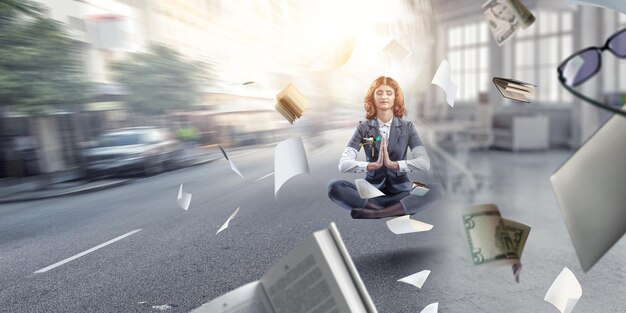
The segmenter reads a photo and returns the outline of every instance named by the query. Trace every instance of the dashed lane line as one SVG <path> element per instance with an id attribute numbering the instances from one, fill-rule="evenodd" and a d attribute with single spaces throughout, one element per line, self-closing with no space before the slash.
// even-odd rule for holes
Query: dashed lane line
<path id="1" fill-rule="evenodd" d="M 43 273 L 65 264 L 88 254 L 106 246 L 120 240 L 132 235 L 142 230 L 143 229 L 137 229 L 120 236 L 101 244 L 90 249 L 84 251 L 73 256 L 63 260 L 41 269 L 34 272 L 36 274 Z"/>

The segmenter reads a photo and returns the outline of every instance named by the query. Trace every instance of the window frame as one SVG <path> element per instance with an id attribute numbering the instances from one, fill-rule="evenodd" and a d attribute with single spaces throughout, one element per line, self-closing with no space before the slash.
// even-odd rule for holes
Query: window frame
<path id="1" fill-rule="evenodd" d="M 446 40 L 445 44 L 446 54 L 446 59 L 450 63 L 452 80 L 458 85 L 458 90 L 455 104 L 465 104 L 478 102 L 480 93 L 488 92 L 490 77 L 490 60 L 491 55 L 490 46 L 491 34 L 485 19 L 477 19 L 449 25 L 445 28 Z M 472 77 L 476 81 L 474 91 L 466 94 L 465 81 Z M 471 50 L 473 51 L 475 60 L 473 69 L 466 66 L 465 58 Z M 466 42 L 466 36 L 467 30 L 473 26 L 475 30 L 475 39 L 471 42 Z M 460 32 L 461 44 L 451 44 L 451 38 L 454 31 Z M 452 53 L 459 53 L 458 64 L 453 63 Z M 486 54 L 484 62 L 481 62 L 481 51 L 483 48 Z"/>
<path id="2" fill-rule="evenodd" d="M 576 51 L 578 37 L 579 31 L 576 21 L 579 19 L 578 10 L 564 11 L 545 9 L 539 9 L 532 13 L 537 17 L 537 21 L 527 29 L 521 29 L 512 39 L 511 43 L 512 47 L 511 51 L 512 57 L 511 62 L 513 77 L 524 79 L 519 73 L 521 71 L 528 71 L 532 72 L 532 78 L 527 81 L 538 86 L 535 90 L 536 94 L 533 102 L 545 107 L 562 108 L 570 107 L 576 100 L 558 83 L 557 73 L 556 69 L 561 61 Z M 547 70 L 556 82 L 556 100 L 551 100 L 549 95 L 542 95 L 541 74 Z M 533 44 L 532 51 L 533 59 L 531 64 L 519 66 L 518 61 L 517 49 L 518 44 L 528 42 Z M 541 43 L 552 39 L 556 40 L 557 54 L 557 60 L 555 65 L 548 62 L 542 62 L 541 57 L 544 56 L 540 51 L 546 48 Z M 549 30 L 542 34 L 540 23 L 550 19 L 539 16 L 547 13 L 556 14 L 557 19 L 556 24 L 556 31 Z M 570 25 L 569 30 L 564 30 L 564 16 L 570 13 Z M 569 49 L 563 46 L 563 42 L 565 37 L 569 37 L 570 45 Z"/>
<path id="3" fill-rule="evenodd" d="M 603 81 L 602 92 L 605 95 L 611 93 L 626 93 L 626 73 L 622 73 L 626 64 L 623 60 L 620 65 L 620 59 L 609 53 L 604 53 L 602 57 L 602 83 Z M 606 10 L 603 14 L 606 20 L 608 20 L 611 25 L 604 25 L 609 27 L 605 27 L 604 32 L 604 37 L 606 38 L 626 27 L 626 15 L 616 11 Z"/>

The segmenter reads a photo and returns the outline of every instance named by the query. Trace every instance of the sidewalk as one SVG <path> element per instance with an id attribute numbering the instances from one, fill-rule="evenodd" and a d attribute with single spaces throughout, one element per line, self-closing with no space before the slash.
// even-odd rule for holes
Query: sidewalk
<path id="1" fill-rule="evenodd" d="M 12 185 L 8 181 L 9 186 L 0 188 L 0 204 L 18 202 L 38 200 L 85 193 L 97 191 L 124 185 L 137 180 L 135 177 L 125 177 L 110 179 L 103 179 L 95 181 L 90 181 L 82 179 L 54 183 L 48 186 L 44 189 L 37 189 L 35 181 L 37 178 L 35 177 L 24 182 L 19 182 L 18 185 Z M 185 151 L 184 155 L 179 161 L 179 168 L 184 168 L 204 164 L 224 157 L 218 148 L 208 147 L 202 147 L 191 151 Z"/>
<path id="2" fill-rule="evenodd" d="M 123 185 L 129 183 L 132 179 L 106 179 L 104 180 L 88 182 L 82 180 L 78 181 L 66 182 L 54 184 L 47 188 L 42 190 L 24 191 L 11 194 L 0 198 L 0 204 L 7 203 L 17 202 L 38 200 L 64 196 L 84 193 L 101 190 Z"/>
<path id="3" fill-rule="evenodd" d="M 0 186 L 0 204 L 18 202 L 31 201 L 92 192 L 120 186 L 134 182 L 138 178 L 132 177 L 126 177 L 93 181 L 78 179 L 55 182 L 44 189 L 37 189 L 36 182 L 37 177 L 33 177 L 26 182 L 19 185 L 13 185 L 9 182 L 8 187 Z M 179 162 L 179 169 L 204 164 L 224 158 L 216 143 L 212 145 L 198 147 L 192 150 L 186 150 Z M 241 150 L 264 148 L 275 146 L 278 142 L 229 148 L 224 148 L 229 153 Z M 302 138 L 306 145 L 310 145 L 316 147 L 324 146 L 323 133 L 319 136 Z M 65 175 L 70 177 L 73 175 Z"/>

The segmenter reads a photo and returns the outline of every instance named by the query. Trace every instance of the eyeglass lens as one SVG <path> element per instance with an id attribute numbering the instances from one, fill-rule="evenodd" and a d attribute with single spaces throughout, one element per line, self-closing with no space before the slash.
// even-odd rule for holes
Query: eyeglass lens
<path id="1" fill-rule="evenodd" d="M 588 49 L 578 53 L 567 61 L 559 66 L 559 70 L 568 85 L 575 87 L 588 79 L 598 71 L 600 66 L 601 50 L 597 48 L 592 49 Z M 622 58 L 626 58 L 626 31 L 622 31 L 611 38 L 607 45 L 607 49 L 612 52 L 615 56 Z"/>
<path id="2" fill-rule="evenodd" d="M 608 49 L 612 52 L 618 57 L 622 58 L 626 57 L 626 31 L 622 31 L 617 35 L 615 37 L 611 38 L 607 45 Z"/>
<path id="3" fill-rule="evenodd" d="M 576 86 L 583 82 L 596 73 L 600 65 L 600 51 L 597 49 L 590 49 L 581 52 L 559 66 L 559 70 L 568 85 L 572 86 Z"/>

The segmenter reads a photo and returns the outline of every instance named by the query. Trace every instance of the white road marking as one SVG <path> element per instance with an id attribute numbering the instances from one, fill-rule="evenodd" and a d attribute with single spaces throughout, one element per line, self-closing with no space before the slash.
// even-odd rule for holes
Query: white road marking
<path id="1" fill-rule="evenodd" d="M 92 248 L 84 251 L 71 257 L 46 267 L 34 272 L 35 274 L 42 273 L 46 272 L 57 267 L 81 257 L 99 249 L 136 233 L 143 229 L 137 229 L 113 239 Z"/>
<path id="2" fill-rule="evenodd" d="M 266 178 L 271 176 L 275 174 L 274 173 L 275 172 L 270 173 L 255 180 L 256 181 L 254 182 L 259 181 Z"/>

